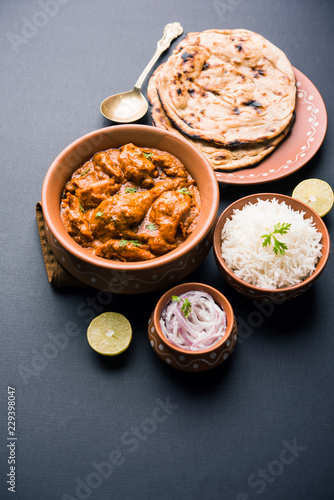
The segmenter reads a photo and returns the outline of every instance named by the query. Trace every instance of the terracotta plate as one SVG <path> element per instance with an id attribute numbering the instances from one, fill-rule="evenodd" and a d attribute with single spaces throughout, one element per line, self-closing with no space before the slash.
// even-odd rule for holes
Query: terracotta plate
<path id="1" fill-rule="evenodd" d="M 327 114 L 324 102 L 319 92 L 309 79 L 298 70 L 294 68 L 297 84 L 296 119 L 291 132 L 285 140 L 266 158 L 256 166 L 229 172 L 216 172 L 216 176 L 219 183 L 232 184 L 258 184 L 268 182 L 288 176 L 302 167 L 315 155 L 322 143 L 326 134 L 327 124 Z"/>

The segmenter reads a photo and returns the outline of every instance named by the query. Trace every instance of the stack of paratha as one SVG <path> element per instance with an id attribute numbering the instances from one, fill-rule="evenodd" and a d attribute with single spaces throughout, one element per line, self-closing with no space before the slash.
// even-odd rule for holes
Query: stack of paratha
<path id="1" fill-rule="evenodd" d="M 194 143 L 217 170 L 232 170 L 256 164 L 267 155 L 286 137 L 293 123 L 296 98 L 295 78 L 291 64 L 283 52 L 260 35 L 247 30 L 209 30 L 198 33 L 189 33 L 177 46 L 167 61 L 158 67 L 149 80 L 148 89 L 148 96 L 151 106 L 151 116 L 154 125 L 184 136 Z"/>

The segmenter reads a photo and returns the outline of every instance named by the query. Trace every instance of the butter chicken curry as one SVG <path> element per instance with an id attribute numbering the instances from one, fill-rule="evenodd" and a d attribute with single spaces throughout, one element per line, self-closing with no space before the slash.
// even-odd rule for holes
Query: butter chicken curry
<path id="1" fill-rule="evenodd" d="M 162 255 L 178 247 L 192 232 L 197 223 L 200 214 L 201 204 L 199 192 L 194 180 L 179 160 L 171 154 L 154 149 L 137 147 L 130 143 L 121 147 L 96 153 L 93 157 L 74 172 L 70 180 L 66 183 L 61 200 L 61 217 L 67 231 L 77 243 L 100 257 L 124 262 L 149 260 Z"/>

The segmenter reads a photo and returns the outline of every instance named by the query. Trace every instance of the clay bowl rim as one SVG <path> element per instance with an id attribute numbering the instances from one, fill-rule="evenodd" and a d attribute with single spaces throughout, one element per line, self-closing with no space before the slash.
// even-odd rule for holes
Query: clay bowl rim
<path id="1" fill-rule="evenodd" d="M 110 270 L 129 271 L 141 271 L 165 266 L 182 257 L 202 242 L 216 221 L 219 205 L 219 186 L 214 172 L 210 164 L 197 148 L 183 138 L 179 137 L 168 131 L 163 130 L 147 125 L 132 124 L 128 125 L 117 125 L 101 128 L 90 132 L 78 138 L 63 149 L 52 162 L 45 176 L 42 187 L 41 202 L 44 217 L 51 233 L 66 251 L 77 258 L 91 265 Z M 114 131 L 132 134 L 140 130 L 156 136 L 162 140 L 168 136 L 173 142 L 177 142 L 187 149 L 192 150 L 202 164 L 202 169 L 206 166 L 206 171 L 212 190 L 211 205 L 206 218 L 202 220 L 200 227 L 196 227 L 191 235 L 180 245 L 175 249 L 163 255 L 148 261 L 126 262 L 120 262 L 106 259 L 96 256 L 86 249 L 77 244 L 67 232 L 65 228 L 60 226 L 60 232 L 54 222 L 54 216 L 49 209 L 47 193 L 50 184 L 50 180 L 59 166 L 66 163 L 66 156 L 85 142 L 101 134 L 108 135 Z M 81 165 L 76 165 L 70 175 Z M 56 217 L 61 217 L 59 212 Z M 97 148 L 96 152 L 102 150 Z"/>
<path id="2" fill-rule="evenodd" d="M 213 250 L 219 264 L 226 274 L 230 277 L 232 281 L 238 283 L 242 288 L 246 288 L 255 292 L 259 292 L 271 295 L 293 291 L 303 288 L 316 279 L 323 271 L 327 263 L 330 252 L 330 240 L 329 233 L 325 224 L 321 217 L 310 207 L 301 201 L 286 195 L 275 193 L 255 193 L 257 194 L 248 195 L 237 200 L 228 206 L 219 217 L 215 228 L 213 240 Z M 292 286 L 281 288 L 261 288 L 246 282 L 235 275 L 227 266 L 221 255 L 220 247 L 221 243 L 221 232 L 228 212 L 233 213 L 234 208 L 241 208 L 248 203 L 255 203 L 259 197 L 262 200 L 277 198 L 281 202 L 285 201 L 288 204 L 296 211 L 296 204 L 299 210 L 305 213 L 304 218 L 308 218 L 313 217 L 313 222 L 317 222 L 321 228 L 322 238 L 321 242 L 323 246 L 322 251 L 322 255 L 314 271 L 309 277 L 297 284 Z"/>
<path id="3" fill-rule="evenodd" d="M 182 283 L 173 287 L 164 293 L 157 302 L 153 312 L 153 324 L 157 334 L 161 341 L 167 345 L 170 349 L 186 356 L 191 356 L 196 357 L 207 354 L 220 348 L 230 336 L 233 330 L 235 320 L 232 306 L 224 294 L 215 288 L 209 285 L 197 282 L 189 282 L 185 283 Z M 164 335 L 160 327 L 160 317 L 163 309 L 170 300 L 173 294 L 174 295 L 185 293 L 194 290 L 205 291 L 211 295 L 215 301 L 219 305 L 224 309 L 226 316 L 226 328 L 225 333 L 219 341 L 207 349 L 191 351 L 174 346 Z"/>

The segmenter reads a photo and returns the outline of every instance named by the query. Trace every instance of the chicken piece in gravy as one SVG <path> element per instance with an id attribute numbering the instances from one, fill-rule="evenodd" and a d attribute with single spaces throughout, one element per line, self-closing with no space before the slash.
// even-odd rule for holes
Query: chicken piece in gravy
<path id="1" fill-rule="evenodd" d="M 192 232 L 196 225 L 200 215 L 201 203 L 199 192 L 194 180 L 179 160 L 169 153 L 153 149 L 137 147 L 130 143 L 118 149 L 114 148 L 97 153 L 88 161 L 75 171 L 63 190 L 60 209 L 63 223 L 67 231 L 79 245 L 89 250 L 96 255 L 108 259 L 126 262 L 149 260 L 166 253 L 178 247 Z"/>

